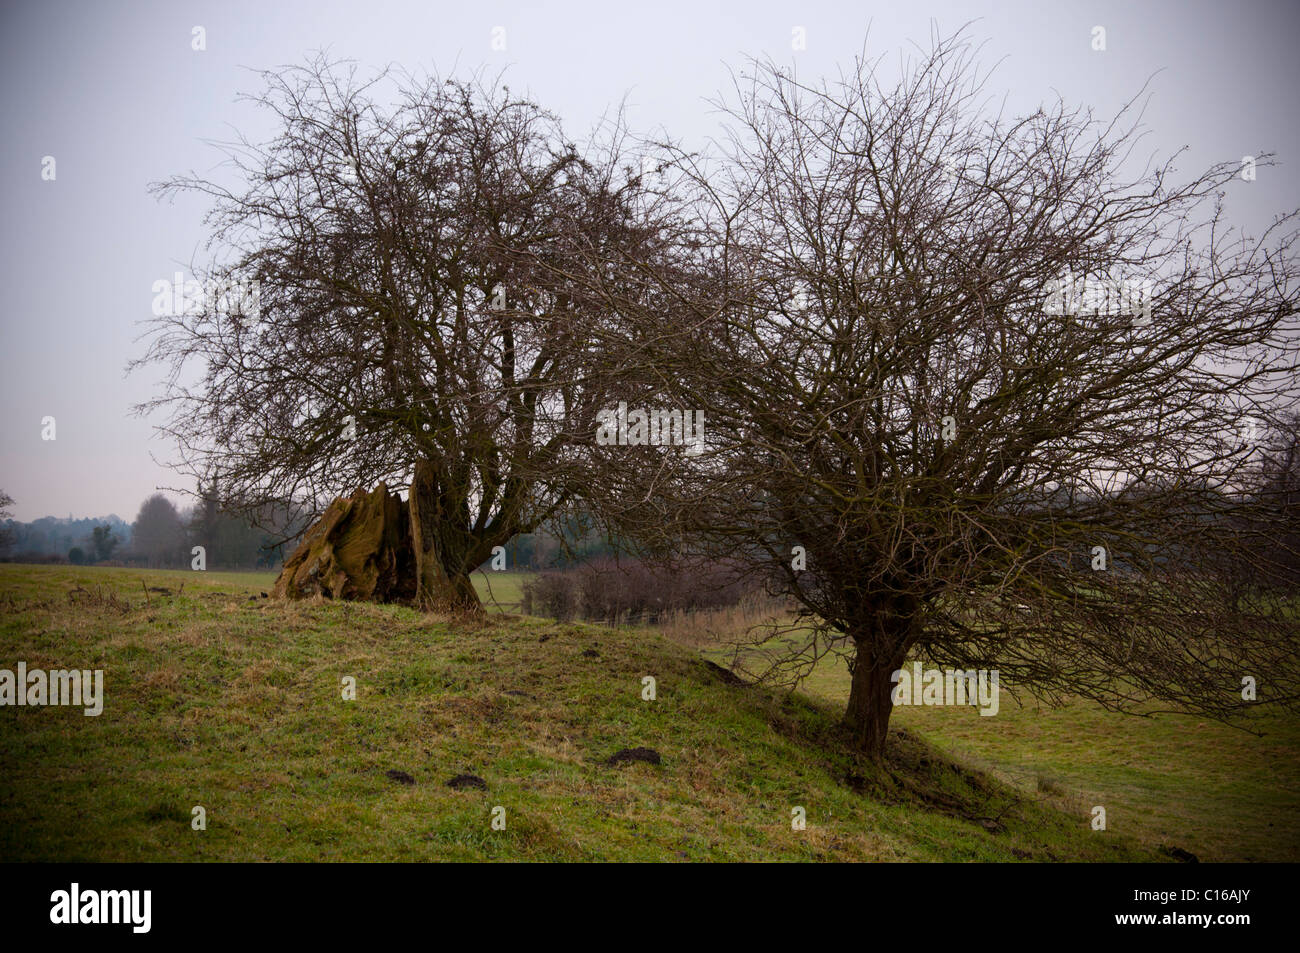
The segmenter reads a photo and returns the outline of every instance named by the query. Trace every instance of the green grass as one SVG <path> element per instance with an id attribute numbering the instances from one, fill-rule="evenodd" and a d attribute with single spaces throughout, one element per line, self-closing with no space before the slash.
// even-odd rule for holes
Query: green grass
<path id="1" fill-rule="evenodd" d="M 522 587 L 524 582 L 533 577 L 535 573 L 512 571 L 495 571 L 486 570 L 475 572 L 472 577 L 480 598 L 489 611 L 517 613 L 522 599 Z"/>
<path id="2" fill-rule="evenodd" d="M 979 716 L 978 711 L 952 707 L 901 706 L 895 709 L 890 726 L 922 736 L 952 762 L 983 771 L 1029 795 L 1036 795 L 1070 812 L 1086 812 L 1099 805 L 1106 809 L 1108 829 L 1130 835 L 1151 847 L 1175 845 L 1206 861 L 1300 861 L 1300 715 L 1269 707 L 1235 727 L 1197 716 L 1171 713 L 1136 715 L 1113 713 L 1086 699 L 1073 699 L 1059 707 L 1047 707 L 1031 697 L 1017 701 L 1003 688 L 997 716 Z M 828 655 L 799 688 L 804 696 L 841 707 L 848 699 L 850 676 L 842 658 Z M 730 654 L 717 650 L 706 654 L 721 660 Z"/>
<path id="3" fill-rule="evenodd" d="M 392 606 L 277 602 L 260 598 L 271 576 L 0 565 L 0 668 L 103 668 L 105 709 L 97 719 L 70 708 L 0 707 L 0 858 L 8 860 L 1016 860 L 1158 860 L 1164 856 L 1118 830 L 1092 832 L 1086 815 L 952 763 L 910 729 L 894 741 L 889 768 L 875 769 L 845 748 L 835 704 L 811 697 L 774 698 L 752 687 L 729 684 L 692 652 L 646 630 L 553 623 L 499 614 L 471 625 Z M 663 764 L 604 764 L 615 751 L 642 745 L 659 751 Z M 483 777 L 487 790 L 453 790 L 446 781 L 463 772 Z M 344 701 L 339 686 L 346 675 L 357 679 L 357 700 Z M 206 808 L 207 830 L 191 830 L 191 808 Z M 642 700 L 644 675 L 657 680 L 657 700 Z M 794 807 L 805 809 L 807 830 L 791 830 Z M 492 830 L 492 809 L 505 808 L 506 829 Z M 145 596 L 141 582 L 173 591 Z M 389 779 L 389 771 L 406 772 L 413 785 Z"/>

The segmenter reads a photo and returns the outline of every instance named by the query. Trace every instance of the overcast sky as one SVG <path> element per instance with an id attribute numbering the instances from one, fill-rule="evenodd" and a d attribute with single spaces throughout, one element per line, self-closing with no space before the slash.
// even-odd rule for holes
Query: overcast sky
<path id="1" fill-rule="evenodd" d="M 1300 3 L 1044 3 L 704 2 L 614 3 L 262 2 L 4 3 L 0 19 L 0 70 L 4 71 L 0 203 L 4 217 L 0 311 L 0 486 L 15 499 L 14 517 L 119 515 L 131 521 L 146 495 L 179 481 L 164 465 L 176 452 L 129 409 L 155 392 L 157 372 L 124 374 L 150 310 L 153 283 L 203 257 L 203 207 L 194 197 L 161 204 L 147 193 L 148 183 L 189 170 L 210 174 L 220 157 L 209 141 L 266 128 L 257 113 L 235 96 L 261 88 L 253 71 L 302 61 L 314 49 L 355 60 L 367 70 L 395 63 L 410 72 L 465 75 L 479 67 L 506 68 L 506 82 L 562 117 L 571 136 L 580 137 L 605 112 L 626 98 L 633 129 L 647 134 L 661 128 L 693 144 L 717 131 L 719 120 L 705 100 L 728 86 L 728 69 L 761 54 L 795 64 L 801 79 L 832 74 L 851 63 L 870 30 L 869 53 L 895 52 L 928 40 L 932 20 L 945 34 L 974 19 L 969 38 L 982 43 L 981 64 L 999 64 L 990 84 L 1017 111 L 1056 97 L 1111 113 L 1155 74 L 1146 120 L 1151 150 L 1164 154 L 1188 145 L 1183 171 L 1269 151 L 1282 163 L 1228 192 L 1232 219 L 1256 233 L 1275 213 L 1300 207 L 1300 137 L 1295 119 L 1299 72 L 1295 50 Z M 42 440 L 42 418 L 56 418 L 56 440 Z M 1095 26 L 1105 27 L 1106 51 L 1092 50 Z M 493 28 L 504 27 L 505 51 L 492 49 Z M 805 30 L 806 50 L 792 51 L 794 28 Z M 41 178 L 46 155 L 56 160 L 54 181 Z M 206 50 L 192 49 L 194 27 L 203 27 Z"/>

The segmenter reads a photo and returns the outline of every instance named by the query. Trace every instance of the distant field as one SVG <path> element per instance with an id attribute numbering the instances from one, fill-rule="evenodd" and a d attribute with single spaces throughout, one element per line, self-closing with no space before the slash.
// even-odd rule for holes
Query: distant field
<path id="1" fill-rule="evenodd" d="M 522 586 L 525 581 L 534 575 L 533 573 L 508 571 L 478 571 L 472 577 L 481 600 L 491 610 L 518 613 L 522 594 Z"/>
<path id="2" fill-rule="evenodd" d="M 5 587 L 0 593 L 29 594 L 49 591 L 49 586 L 107 586 L 124 598 L 138 596 L 143 600 L 144 589 L 141 584 L 205 592 L 222 591 L 256 596 L 264 591 L 269 593 L 279 572 L 162 570 L 107 568 L 92 566 L 42 566 L 11 563 L 0 565 L 0 579 Z M 522 584 L 533 574 L 513 571 L 493 572 L 479 571 L 472 576 L 481 598 L 490 610 L 517 612 L 522 593 Z"/>
<path id="3" fill-rule="evenodd" d="M 949 762 L 914 731 L 898 738 L 889 767 L 880 771 L 844 747 L 836 706 L 809 697 L 778 698 L 728 680 L 693 652 L 649 630 L 565 624 L 495 614 L 468 626 L 394 606 L 269 601 L 270 574 L 166 573 L 91 568 L 0 565 L 0 667 L 104 669 L 104 714 L 91 718 L 72 708 L 0 707 L 0 858 L 53 860 L 1165 860 L 1167 856 L 1126 834 L 1124 816 L 1106 833 L 1089 830 L 1087 815 Z M 659 753 L 661 763 L 606 763 L 617 751 L 645 747 Z M 472 774 L 485 786 L 455 789 L 447 781 Z M 207 830 L 190 827 L 195 806 L 206 810 Z M 343 678 L 356 678 L 356 700 L 342 699 Z M 646 676 L 656 679 L 657 698 L 643 699 Z M 490 826 L 496 808 L 504 810 L 505 829 Z M 791 828 L 800 811 L 807 829 Z"/>

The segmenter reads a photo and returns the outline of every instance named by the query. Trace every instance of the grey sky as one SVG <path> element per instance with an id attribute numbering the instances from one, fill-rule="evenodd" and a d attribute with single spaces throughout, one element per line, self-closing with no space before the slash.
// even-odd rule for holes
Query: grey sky
<path id="1" fill-rule="evenodd" d="M 575 137 L 626 96 L 631 124 L 640 133 L 660 128 L 696 144 L 718 130 L 718 118 L 704 100 L 728 85 L 728 68 L 755 54 L 795 62 L 802 78 L 833 74 L 857 53 L 870 26 L 870 54 L 927 42 L 932 19 L 945 34 L 974 19 L 970 38 L 984 43 L 981 64 L 1000 62 L 988 88 L 1007 92 L 1014 111 L 1060 95 L 1110 114 L 1158 70 L 1146 116 L 1149 148 L 1164 154 L 1187 144 L 1183 171 L 1271 150 L 1283 164 L 1229 190 L 1228 207 L 1233 220 L 1256 233 L 1277 212 L 1300 207 L 1300 138 L 1293 104 L 1300 85 L 1295 49 L 1300 3 L 1047 3 L 675 2 L 650 4 L 369 2 L 59 3 L 5 4 L 0 14 L 4 139 L 0 160 L 0 204 L 4 211 L 0 312 L 0 407 L 0 486 L 16 499 L 14 517 L 120 515 L 129 520 L 154 487 L 174 485 L 177 477 L 150 459 L 171 460 L 175 448 L 152 436 L 152 424 L 129 416 L 129 407 L 153 393 L 157 373 L 123 374 L 152 301 L 151 285 L 203 256 L 202 206 L 194 198 L 159 204 L 146 191 L 149 182 L 192 169 L 207 174 L 221 158 L 206 141 L 261 128 L 257 113 L 234 97 L 260 88 L 252 70 L 297 62 L 320 47 L 369 69 L 393 63 L 412 71 L 465 74 L 478 67 L 508 67 L 505 81 L 559 114 Z M 1106 27 L 1106 52 L 1093 52 L 1091 30 Z M 45 415 L 57 419 L 57 440 L 40 438 Z M 794 27 L 806 29 L 807 50 L 790 49 Z M 57 161 L 55 181 L 41 180 L 43 156 Z M 206 51 L 190 48 L 195 25 L 206 30 Z M 505 27 L 506 51 L 490 46 L 496 26 Z"/>

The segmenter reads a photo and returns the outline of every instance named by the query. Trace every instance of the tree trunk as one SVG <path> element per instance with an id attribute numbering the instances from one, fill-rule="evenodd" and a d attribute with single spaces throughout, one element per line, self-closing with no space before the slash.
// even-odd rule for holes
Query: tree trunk
<path id="1" fill-rule="evenodd" d="M 482 606 L 465 564 L 464 554 L 451 552 L 444 536 L 446 529 L 440 507 L 436 471 L 429 461 L 421 460 L 416 463 L 414 476 L 408 493 L 409 523 L 415 563 L 416 604 L 424 610 L 482 613 Z"/>
<path id="2" fill-rule="evenodd" d="M 883 756 L 889 720 L 892 711 L 892 674 L 899 665 L 875 664 L 868 646 L 858 643 L 852 667 L 852 678 L 850 695 L 844 719 L 846 725 L 852 730 L 854 746 L 878 762 Z"/>
<path id="3" fill-rule="evenodd" d="M 892 713 L 893 673 L 901 668 L 905 661 L 910 643 L 910 619 L 886 610 L 880 614 L 862 631 L 854 635 L 855 655 L 850 667 L 852 681 L 844 723 L 852 731 L 854 746 L 875 761 L 883 759 L 889 720 Z"/>

